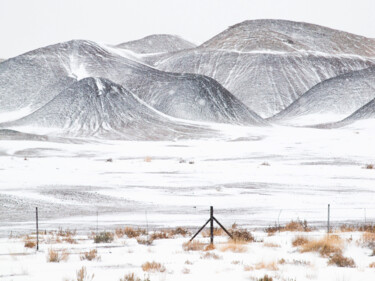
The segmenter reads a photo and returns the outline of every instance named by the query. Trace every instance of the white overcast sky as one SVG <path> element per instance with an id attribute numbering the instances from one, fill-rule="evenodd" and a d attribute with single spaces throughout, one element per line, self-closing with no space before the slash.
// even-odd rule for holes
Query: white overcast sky
<path id="1" fill-rule="evenodd" d="M 285 19 L 314 23 L 370 37 L 375 38 L 375 0 L 225 0 L 74 0 L 0 0 L 0 58 L 8 58 L 36 48 L 59 42 L 75 39 L 87 39 L 99 42 L 115 44 L 140 38 L 152 34 L 161 33 L 176 34 L 195 43 L 201 43 L 225 29 L 229 26 L 245 20 L 266 18 Z"/>

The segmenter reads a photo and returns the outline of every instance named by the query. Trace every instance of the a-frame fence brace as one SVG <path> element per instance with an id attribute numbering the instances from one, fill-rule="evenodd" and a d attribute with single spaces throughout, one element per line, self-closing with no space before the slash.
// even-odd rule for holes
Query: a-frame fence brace
<path id="1" fill-rule="evenodd" d="M 233 239 L 233 237 L 226 229 L 213 215 L 213 206 L 211 206 L 210 209 L 210 217 L 207 221 L 198 231 L 190 240 L 189 242 L 193 241 L 194 238 L 205 228 L 208 223 L 210 223 L 210 243 L 213 244 L 214 240 L 214 231 L 213 222 L 215 221 L 226 233 L 229 237 Z"/>

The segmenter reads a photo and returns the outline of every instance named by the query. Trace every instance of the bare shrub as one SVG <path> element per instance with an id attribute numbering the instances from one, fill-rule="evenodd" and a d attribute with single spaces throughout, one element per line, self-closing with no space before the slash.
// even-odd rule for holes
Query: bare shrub
<path id="1" fill-rule="evenodd" d="M 296 236 L 292 241 L 292 245 L 295 247 L 301 246 L 307 244 L 309 241 L 309 239 L 303 236 Z"/>
<path id="2" fill-rule="evenodd" d="M 101 259 L 100 256 L 97 255 L 97 251 L 98 250 L 95 249 L 91 250 L 87 252 L 82 253 L 81 257 L 80 255 L 80 260 L 86 260 L 90 261 L 95 260 L 99 260 Z"/>
<path id="3" fill-rule="evenodd" d="M 301 250 L 300 250 L 302 253 L 307 252 L 316 252 L 320 253 L 321 256 L 325 257 L 329 256 L 333 254 L 340 254 L 342 253 L 343 243 L 341 239 L 337 236 L 336 235 L 332 235 L 328 237 L 327 237 L 317 240 L 311 240 L 301 246 Z"/>
<path id="4" fill-rule="evenodd" d="M 166 268 L 161 264 L 154 261 L 152 262 L 147 262 L 143 264 L 142 265 L 142 270 L 148 272 L 165 272 L 166 270 Z"/>
<path id="5" fill-rule="evenodd" d="M 114 234 L 110 232 L 102 232 L 94 236 L 94 243 L 111 243 L 114 239 Z"/>
<path id="6" fill-rule="evenodd" d="M 83 267 L 76 272 L 76 275 L 77 281 L 90 281 L 94 279 L 94 274 L 90 275 L 88 273 L 86 269 L 87 268 L 83 266 Z"/>
<path id="7" fill-rule="evenodd" d="M 328 265 L 335 265 L 339 267 L 351 267 L 351 268 L 355 267 L 355 263 L 353 259 L 345 257 L 340 253 L 336 253 L 331 257 L 330 257 L 328 261 Z"/>
<path id="8" fill-rule="evenodd" d="M 198 240 L 193 240 L 195 241 L 183 243 L 182 248 L 183 246 L 184 251 L 202 251 L 205 247 L 205 243 L 201 242 Z"/>
<path id="9" fill-rule="evenodd" d="M 24 247 L 29 248 L 33 248 L 37 245 L 36 244 L 34 241 L 30 240 L 26 240 L 24 246 Z"/>

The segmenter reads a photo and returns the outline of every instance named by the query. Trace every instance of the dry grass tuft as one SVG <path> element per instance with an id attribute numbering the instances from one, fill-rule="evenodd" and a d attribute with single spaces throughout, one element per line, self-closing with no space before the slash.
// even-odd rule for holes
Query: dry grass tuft
<path id="1" fill-rule="evenodd" d="M 125 235 L 129 238 L 135 238 L 140 236 L 141 235 L 145 235 L 147 234 L 145 230 L 141 229 L 135 229 L 131 227 L 126 227 L 124 228 L 118 228 L 115 230 L 116 236 L 120 238 L 124 236 Z"/>
<path id="2" fill-rule="evenodd" d="M 373 164 L 366 164 L 364 168 L 367 169 L 375 169 L 375 165 Z"/>
<path id="3" fill-rule="evenodd" d="M 211 244 L 207 245 L 204 249 L 204 251 L 211 251 L 216 249 L 214 248 L 216 248 L 214 244 Z"/>
<path id="4" fill-rule="evenodd" d="M 214 236 L 222 236 L 224 235 L 224 231 L 220 228 L 214 228 L 213 232 Z M 203 237 L 210 237 L 210 229 L 205 229 L 205 230 L 201 232 Z"/>
<path id="5" fill-rule="evenodd" d="M 369 247 L 371 248 L 375 248 L 375 233 L 369 232 L 364 232 L 362 236 L 361 243 L 362 241 L 363 246 Z"/>
<path id="6" fill-rule="evenodd" d="M 66 249 L 62 249 L 60 252 L 51 248 L 48 250 L 47 257 L 47 262 L 53 262 L 57 263 L 61 261 L 67 261 L 69 257 L 69 253 Z"/>
<path id="7" fill-rule="evenodd" d="M 277 232 L 289 231 L 292 232 L 308 232 L 312 231 L 312 228 L 308 226 L 308 224 L 306 220 L 303 221 L 299 220 L 296 221 L 292 220 L 284 226 L 276 225 L 275 226 L 266 228 L 265 231 L 269 236 L 273 235 Z"/>
<path id="8" fill-rule="evenodd" d="M 205 243 L 201 242 L 198 240 L 193 240 L 195 241 L 183 243 L 182 248 L 183 246 L 184 251 L 200 251 L 204 250 L 205 247 Z"/>
<path id="9" fill-rule="evenodd" d="M 220 247 L 219 250 L 223 252 L 227 252 L 228 251 L 236 253 L 242 253 L 247 252 L 247 247 L 241 243 L 240 242 L 232 241 L 233 242 L 229 242 Z"/>
<path id="10" fill-rule="evenodd" d="M 201 259 L 215 259 L 217 260 L 222 258 L 218 255 L 214 253 L 210 252 L 206 252 L 205 254 L 201 256 Z"/>
<path id="11" fill-rule="evenodd" d="M 157 231 L 159 232 L 154 232 L 150 235 L 150 239 L 153 240 L 164 239 L 168 239 L 173 238 L 173 235 L 170 234 L 170 232 L 162 231 Z"/>
<path id="12" fill-rule="evenodd" d="M 355 267 L 355 263 L 353 259 L 345 257 L 340 253 L 336 253 L 331 257 L 329 258 L 328 265 L 335 265 L 339 267 L 349 267 L 353 268 Z"/>
<path id="13" fill-rule="evenodd" d="M 183 268 L 181 272 L 184 274 L 189 274 L 190 273 L 190 269 L 186 268 Z"/>
<path id="14" fill-rule="evenodd" d="M 279 269 L 276 262 L 272 262 L 268 263 L 260 262 L 255 265 L 255 269 L 258 270 L 264 269 L 272 271 L 277 271 Z"/>
<path id="15" fill-rule="evenodd" d="M 142 281 L 142 280 L 142 279 L 137 276 L 133 273 L 128 273 L 130 274 L 126 274 L 122 279 L 121 277 L 119 281 Z M 143 281 L 150 281 L 149 278 L 144 277 Z"/>
<path id="16" fill-rule="evenodd" d="M 24 247 L 29 248 L 33 248 L 37 245 L 36 244 L 34 241 L 30 240 L 26 240 L 24 246 Z"/>
<path id="17" fill-rule="evenodd" d="M 343 242 L 339 237 L 335 235 L 330 235 L 332 236 L 327 237 L 317 240 L 311 240 L 301 246 L 301 250 L 300 250 L 302 253 L 307 252 L 316 252 L 320 253 L 321 256 L 326 257 L 327 257 L 333 254 L 342 254 Z"/>
<path id="18" fill-rule="evenodd" d="M 369 264 L 369 268 L 375 268 L 375 262 L 371 262 L 373 263 Z"/>
<path id="19" fill-rule="evenodd" d="M 309 241 L 309 239 L 303 236 L 296 236 L 292 241 L 293 248 L 294 247 L 296 247 L 304 245 L 308 243 Z"/>
<path id="20" fill-rule="evenodd" d="M 375 233 L 375 225 L 371 224 L 364 224 L 356 225 L 344 224 L 340 226 L 340 231 L 343 232 L 356 232 L 354 231 L 366 232 Z"/>
<path id="21" fill-rule="evenodd" d="M 142 265 L 142 270 L 148 272 L 165 272 L 166 270 L 166 268 L 161 264 L 154 261 L 152 262 L 147 262 L 143 264 Z"/>
<path id="22" fill-rule="evenodd" d="M 80 255 L 80 260 L 89 260 L 87 261 L 98 260 L 98 262 L 101 258 L 101 257 L 97 255 L 97 251 L 98 250 L 95 249 L 91 250 L 87 252 L 82 253 L 81 257 Z"/>
<path id="23" fill-rule="evenodd" d="M 185 228 L 179 227 L 175 228 L 177 229 L 172 229 L 170 232 L 172 236 L 180 235 L 184 237 L 185 237 L 191 233 Z"/>
<path id="24" fill-rule="evenodd" d="M 88 273 L 86 269 L 87 268 L 83 266 L 83 267 L 76 272 L 77 281 L 89 281 L 93 280 L 94 276 L 94 274 L 90 275 Z"/>
<path id="25" fill-rule="evenodd" d="M 273 281 L 273 278 L 267 275 L 264 275 L 264 277 L 258 279 L 258 281 Z"/>
<path id="26" fill-rule="evenodd" d="M 275 248 L 280 248 L 281 246 L 277 244 L 273 243 L 267 243 L 267 242 L 263 244 L 264 247 Z"/>
<path id="27" fill-rule="evenodd" d="M 114 234 L 111 232 L 102 232 L 94 236 L 94 243 L 111 243 L 114 239 Z"/>

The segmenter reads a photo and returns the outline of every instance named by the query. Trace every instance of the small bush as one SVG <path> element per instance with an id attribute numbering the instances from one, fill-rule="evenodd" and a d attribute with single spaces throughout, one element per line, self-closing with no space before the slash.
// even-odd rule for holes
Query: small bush
<path id="1" fill-rule="evenodd" d="M 178 227 L 175 229 L 171 230 L 171 234 L 172 236 L 179 235 L 183 236 L 184 237 L 190 234 L 190 233 L 187 229 L 179 227 Z"/>
<path id="2" fill-rule="evenodd" d="M 67 261 L 69 257 L 69 253 L 64 249 L 59 252 L 51 248 L 48 250 L 47 257 L 47 262 L 55 262 L 57 263 L 61 261 Z"/>
<path id="3" fill-rule="evenodd" d="M 285 227 L 281 230 L 286 231 L 298 231 L 302 232 L 311 231 L 311 230 L 308 226 L 308 224 L 306 220 L 302 221 L 299 220 L 295 221 L 292 220 L 291 222 L 287 223 Z"/>
<path id="4" fill-rule="evenodd" d="M 130 273 L 126 275 L 125 274 L 124 278 L 120 278 L 120 281 L 143 281 L 133 273 Z"/>
<path id="5" fill-rule="evenodd" d="M 345 257 L 340 253 L 336 253 L 331 257 L 329 258 L 328 265 L 335 265 L 339 267 L 351 267 L 351 268 L 355 267 L 355 264 L 353 259 Z"/>
<path id="6" fill-rule="evenodd" d="M 234 229 L 236 230 L 232 230 L 232 232 L 233 240 L 237 242 L 254 242 L 255 240 L 252 234 L 246 230 L 244 229 Z"/>
<path id="7" fill-rule="evenodd" d="M 375 169 L 375 165 L 373 164 L 366 164 L 365 169 Z"/>
<path id="8" fill-rule="evenodd" d="M 272 262 L 268 263 L 261 262 L 255 265 L 255 267 L 256 270 L 267 269 L 265 270 L 277 271 L 278 269 L 277 263 L 276 262 Z"/>
<path id="9" fill-rule="evenodd" d="M 207 245 L 204 249 L 204 251 L 211 251 L 215 249 L 216 248 L 214 244 L 211 244 Z"/>
<path id="10" fill-rule="evenodd" d="M 154 261 L 152 262 L 147 262 L 143 264 L 142 265 L 142 270 L 148 272 L 165 272 L 166 270 L 166 268 L 161 264 Z"/>
<path id="11" fill-rule="evenodd" d="M 292 245 L 295 247 L 301 246 L 306 244 L 310 241 L 305 237 L 301 236 L 296 236 L 292 241 Z"/>
<path id="12" fill-rule="evenodd" d="M 90 275 L 87 272 L 86 267 L 83 266 L 83 267 L 76 272 L 77 281 L 89 281 L 93 280 L 94 276 L 94 274 Z"/>
<path id="13" fill-rule="evenodd" d="M 371 248 L 375 248 L 375 233 L 369 232 L 365 232 L 364 234 L 363 232 L 362 238 L 362 242 L 363 246 L 369 247 Z"/>
<path id="14" fill-rule="evenodd" d="M 150 237 L 151 241 L 152 240 L 167 239 L 172 238 L 174 237 L 167 232 L 163 231 L 158 231 L 160 232 L 153 232 Z"/>
<path id="15" fill-rule="evenodd" d="M 111 243 L 114 239 L 114 234 L 110 232 L 102 232 L 94 236 L 94 243 Z"/>
<path id="16" fill-rule="evenodd" d="M 195 241 L 183 243 L 182 248 L 183 246 L 184 251 L 201 251 L 205 248 L 205 244 L 204 243 L 197 240 L 193 240 Z"/>
<path id="17" fill-rule="evenodd" d="M 98 250 L 94 249 L 87 252 L 85 252 L 80 256 L 80 260 L 86 260 L 90 261 L 95 260 L 100 260 L 100 256 L 97 255 L 97 251 Z"/>
<path id="18" fill-rule="evenodd" d="M 374 262 L 370 264 L 369 265 L 370 268 L 375 268 L 375 262 Z"/>

